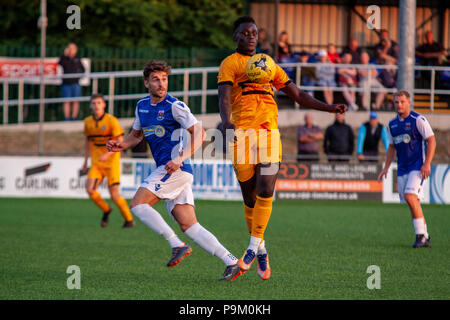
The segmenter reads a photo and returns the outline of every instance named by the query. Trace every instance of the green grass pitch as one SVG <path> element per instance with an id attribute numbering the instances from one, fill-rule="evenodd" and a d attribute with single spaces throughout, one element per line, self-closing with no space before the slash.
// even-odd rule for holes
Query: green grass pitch
<path id="1" fill-rule="evenodd" d="M 0 299 L 236 299 L 450 299 L 450 214 L 448 206 L 423 205 L 432 244 L 432 249 L 412 249 L 414 234 L 409 212 L 405 205 L 383 204 L 372 202 L 276 201 L 265 237 L 270 256 L 272 275 L 271 280 L 263 281 L 257 276 L 255 263 L 251 270 L 233 282 L 217 282 L 225 267 L 221 261 L 205 252 L 190 240 L 194 253 L 174 268 L 165 267 L 171 252 L 168 242 L 138 221 L 134 229 L 121 229 L 123 221 L 116 207 L 111 215 L 109 227 L 105 228 L 99 226 L 101 214 L 91 201 L 66 199 L 28 199 L 0 198 L 0 238 L 2 245 L 0 252 Z M 238 258 L 247 247 L 249 238 L 243 214 L 242 203 L 230 201 L 196 201 L 198 221 L 213 233 Z M 68 265 L 78 265 L 81 270 L 81 290 L 68 290 L 66 283 L 69 276 L 66 272 Z M 366 272 L 369 265 L 378 265 L 381 271 L 381 289 L 369 290 L 365 284 L 369 276 Z M 166 214 L 163 202 L 155 206 L 184 241 L 189 240 Z"/>

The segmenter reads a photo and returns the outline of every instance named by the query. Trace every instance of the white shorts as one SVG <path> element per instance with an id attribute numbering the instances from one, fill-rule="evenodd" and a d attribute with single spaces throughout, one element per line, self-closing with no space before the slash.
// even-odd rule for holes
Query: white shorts
<path id="1" fill-rule="evenodd" d="M 189 204 L 194 206 L 194 199 L 192 191 L 193 176 L 192 174 L 179 169 L 175 172 L 169 175 L 166 171 L 164 166 L 160 166 L 149 175 L 140 186 L 149 190 L 159 198 L 165 201 L 167 211 L 168 211 L 170 215 L 176 204 Z"/>
<path id="2" fill-rule="evenodd" d="M 405 203 L 405 194 L 414 194 L 418 196 L 419 200 L 423 200 L 423 181 L 422 176 L 420 171 L 416 170 L 410 172 L 407 174 L 400 176 L 399 175 L 397 179 L 398 185 L 398 190 L 400 198 L 401 203 Z"/>

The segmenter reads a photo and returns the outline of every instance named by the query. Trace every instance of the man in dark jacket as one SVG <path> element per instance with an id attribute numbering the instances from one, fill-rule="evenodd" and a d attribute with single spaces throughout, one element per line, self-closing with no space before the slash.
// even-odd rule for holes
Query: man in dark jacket
<path id="1" fill-rule="evenodd" d="M 84 73 L 85 70 L 81 62 L 80 58 L 76 56 L 77 52 L 77 46 L 73 43 L 69 43 L 65 49 L 64 54 L 60 59 L 58 64 L 62 66 L 64 74 L 75 73 Z M 75 78 L 63 78 L 62 87 L 62 98 L 77 97 L 81 96 L 81 88 L 79 82 L 79 77 Z M 79 110 L 79 101 L 71 101 L 69 102 L 63 102 L 63 109 L 65 121 L 76 120 Z"/>
<path id="2" fill-rule="evenodd" d="M 349 125 L 345 124 L 345 114 L 336 114 L 336 119 L 334 123 L 327 128 L 325 132 L 324 143 L 324 151 L 328 157 L 328 161 L 349 161 L 354 149 L 354 135 L 352 129 Z"/>
<path id="3" fill-rule="evenodd" d="M 384 143 L 385 151 L 387 151 L 389 145 L 387 131 L 385 127 L 379 123 L 378 119 L 378 115 L 376 111 L 370 111 L 370 119 L 366 122 L 359 128 L 357 140 L 357 149 L 358 159 L 361 161 L 370 161 L 377 162 L 378 153 L 378 149 L 380 140 Z"/>

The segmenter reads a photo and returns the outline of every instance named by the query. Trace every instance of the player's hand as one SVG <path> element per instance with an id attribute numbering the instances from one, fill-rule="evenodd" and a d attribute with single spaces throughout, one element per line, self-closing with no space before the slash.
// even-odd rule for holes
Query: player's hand
<path id="1" fill-rule="evenodd" d="M 421 173 L 422 177 L 424 180 L 428 178 L 429 176 L 430 178 L 431 168 L 430 164 L 425 163 L 421 168 Z"/>
<path id="2" fill-rule="evenodd" d="M 82 168 L 81 169 L 81 173 L 86 174 L 88 170 L 87 169 L 87 163 L 84 163 Z"/>
<path id="3" fill-rule="evenodd" d="M 109 140 L 106 145 L 107 150 L 110 152 L 119 152 L 125 150 L 125 149 L 124 145 L 120 142 L 116 140 Z"/>
<path id="4" fill-rule="evenodd" d="M 333 105 L 329 105 L 329 109 L 328 112 L 333 113 L 341 113 L 341 114 L 346 112 L 348 108 L 345 104 L 331 104 Z"/>
<path id="5" fill-rule="evenodd" d="M 227 130 L 233 130 L 233 133 L 236 129 L 235 125 L 231 122 L 226 121 L 228 122 L 222 122 L 219 127 L 222 132 L 224 140 L 223 138 L 224 143 L 225 142 L 227 141 Z M 234 141 L 238 140 L 237 139 L 237 138 L 234 134 Z"/>
<path id="6" fill-rule="evenodd" d="M 110 155 L 109 153 L 104 153 L 100 155 L 98 159 L 99 161 L 100 162 L 106 162 Z"/>
<path id="7" fill-rule="evenodd" d="M 388 172 L 388 168 L 384 168 L 380 173 L 378 177 L 377 181 L 380 182 L 382 181 L 383 177 L 386 178 Z"/>
<path id="8" fill-rule="evenodd" d="M 165 169 L 168 174 L 171 174 L 178 170 L 181 167 L 182 163 L 181 159 L 177 157 L 177 158 L 174 159 L 170 161 L 165 165 Z"/>

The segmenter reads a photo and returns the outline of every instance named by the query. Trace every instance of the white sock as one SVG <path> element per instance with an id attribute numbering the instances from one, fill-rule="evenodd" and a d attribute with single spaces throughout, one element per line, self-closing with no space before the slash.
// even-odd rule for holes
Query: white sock
<path id="1" fill-rule="evenodd" d="M 428 235 L 424 218 L 420 218 L 416 219 L 413 219 L 413 223 L 416 235 L 419 234 L 424 234 L 427 239 L 428 237 Z"/>
<path id="2" fill-rule="evenodd" d="M 185 234 L 190 238 L 198 245 L 206 251 L 212 255 L 214 255 L 221 259 L 227 266 L 232 265 L 237 263 L 237 258 L 228 251 L 218 240 L 213 234 L 203 227 L 197 222 L 185 231 Z"/>
<path id="3" fill-rule="evenodd" d="M 260 244 L 262 239 L 257 237 L 251 236 L 249 245 L 247 249 L 248 251 L 249 249 L 256 253 Z"/>
<path id="4" fill-rule="evenodd" d="M 147 204 L 141 204 L 131 208 L 131 211 L 146 225 L 158 234 L 163 236 L 169 243 L 172 248 L 184 245 L 184 242 L 181 241 L 174 232 L 157 211 Z"/>
<path id="5" fill-rule="evenodd" d="M 265 247 L 265 240 L 263 240 L 259 245 L 257 253 L 258 255 L 263 254 L 267 254 L 267 251 Z"/>

